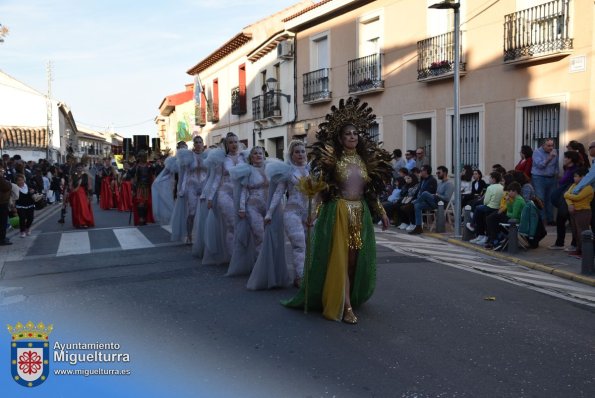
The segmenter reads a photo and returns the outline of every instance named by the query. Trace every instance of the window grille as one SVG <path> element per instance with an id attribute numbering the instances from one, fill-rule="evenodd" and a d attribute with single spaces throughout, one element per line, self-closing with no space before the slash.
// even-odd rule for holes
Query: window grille
<path id="1" fill-rule="evenodd" d="M 546 139 L 553 139 L 555 148 L 559 148 L 560 118 L 560 103 L 544 105 L 532 106 L 523 108 L 523 145 L 528 145 L 535 149 L 542 145 Z"/>

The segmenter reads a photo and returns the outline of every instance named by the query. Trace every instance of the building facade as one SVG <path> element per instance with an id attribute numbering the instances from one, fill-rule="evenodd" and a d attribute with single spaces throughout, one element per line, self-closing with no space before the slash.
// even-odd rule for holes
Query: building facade
<path id="1" fill-rule="evenodd" d="M 264 145 L 270 155 L 280 157 L 292 137 L 304 137 L 312 143 L 317 127 L 332 105 L 351 96 L 357 96 L 372 107 L 378 118 L 368 133 L 388 150 L 425 148 L 433 166 L 444 165 L 453 170 L 453 124 L 454 11 L 429 8 L 441 0 L 322 0 L 317 2 L 303 2 L 250 25 L 188 71 L 201 79 L 201 97 L 196 116 L 198 130 L 208 144 L 215 144 L 229 131 L 234 131 L 247 146 Z M 501 0 L 482 4 L 466 1 L 460 3 L 460 91 L 461 161 L 487 172 L 497 162 L 510 170 L 519 161 L 521 145 L 539 146 L 545 138 L 553 138 L 561 153 L 571 139 L 585 143 L 595 138 L 593 80 L 595 8 L 585 0 Z"/>

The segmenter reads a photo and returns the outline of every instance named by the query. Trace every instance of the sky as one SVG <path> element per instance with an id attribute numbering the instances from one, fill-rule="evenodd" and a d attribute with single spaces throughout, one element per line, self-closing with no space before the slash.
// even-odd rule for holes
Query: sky
<path id="1" fill-rule="evenodd" d="M 77 125 L 100 131 L 110 130 L 127 137 L 137 134 L 156 136 L 155 118 L 160 104 L 165 96 L 184 91 L 184 84 L 191 83 L 193 78 L 185 72 L 245 27 L 298 1 L 293 0 L 15 0 L 0 0 L 0 24 L 9 28 L 9 34 L 0 45 L 0 70 L 44 94 L 48 91 L 46 66 L 51 60 L 52 70 L 52 97 L 70 107 Z"/>

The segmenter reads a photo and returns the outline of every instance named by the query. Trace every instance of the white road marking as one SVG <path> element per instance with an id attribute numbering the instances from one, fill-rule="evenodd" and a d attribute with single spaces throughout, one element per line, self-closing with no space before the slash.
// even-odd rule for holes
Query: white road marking
<path id="1" fill-rule="evenodd" d="M 77 232 L 65 233 L 61 235 L 59 246 L 56 256 L 61 256 L 81 254 L 86 254 L 91 252 L 90 241 L 88 232 L 84 232 Z"/>
<path id="2" fill-rule="evenodd" d="M 113 231 L 114 234 L 118 240 L 122 249 L 124 250 L 144 248 L 152 247 L 155 245 L 149 241 L 137 228 L 131 228 L 127 229 L 117 229 Z"/>

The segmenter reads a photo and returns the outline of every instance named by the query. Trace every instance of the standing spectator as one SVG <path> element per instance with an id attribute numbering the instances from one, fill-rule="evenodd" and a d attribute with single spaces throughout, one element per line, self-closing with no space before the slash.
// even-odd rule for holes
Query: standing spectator
<path id="1" fill-rule="evenodd" d="M 425 155 L 425 151 L 423 147 L 418 147 L 415 152 L 416 156 L 416 161 L 415 166 L 421 169 L 422 166 L 429 166 L 430 164 L 429 160 Z"/>
<path id="2" fill-rule="evenodd" d="M 573 193 L 574 188 L 576 187 L 587 174 L 587 168 L 578 168 L 574 175 L 574 183 L 564 195 L 571 218 L 571 225 L 573 229 L 573 236 L 577 243 L 576 250 L 568 253 L 571 256 L 582 258 L 582 244 L 581 233 L 584 231 L 589 229 L 589 225 L 591 218 L 591 209 L 590 205 L 594 195 L 592 187 L 589 185 L 584 186 L 577 195 Z"/>
<path id="3" fill-rule="evenodd" d="M 589 149 L 589 153 L 592 159 L 591 167 L 588 173 L 574 189 L 572 192 L 573 194 L 577 194 L 587 185 L 591 185 L 595 191 L 595 166 L 595 148 L 595 141 L 590 141 L 588 149 Z M 595 197 L 591 202 L 591 228 L 594 234 L 595 232 Z"/>
<path id="4" fill-rule="evenodd" d="M 579 160 L 577 163 L 577 167 L 584 167 L 588 169 L 590 168 L 589 157 L 587 153 L 583 144 L 575 140 L 571 140 L 566 147 L 568 151 L 576 151 L 579 155 Z"/>
<path id="5" fill-rule="evenodd" d="M 536 192 L 536 196 L 540 198 L 544 204 L 543 217 L 547 225 L 555 225 L 553 214 L 553 206 L 551 202 L 551 196 L 556 186 L 556 176 L 558 172 L 558 161 L 557 152 L 554 146 L 554 141 L 547 138 L 541 147 L 534 151 L 533 156 L 533 164 L 531 172 L 533 185 Z"/>
<path id="6" fill-rule="evenodd" d="M 12 188 L 11 182 L 6 179 L 4 166 L 0 165 L 0 246 L 8 245 L 13 244 L 6 237 L 6 233 L 8 217 L 8 207 L 10 199 Z"/>
<path id="7" fill-rule="evenodd" d="M 407 163 L 407 161 L 402 157 L 402 153 L 401 149 L 395 149 L 393 152 L 393 158 L 392 162 L 393 168 L 393 177 L 395 180 L 398 176 L 398 172 L 401 168 L 406 167 Z"/>
<path id="8" fill-rule="evenodd" d="M 20 228 L 20 237 L 23 238 L 30 235 L 30 228 L 33 222 L 34 216 L 35 203 L 33 197 L 34 190 L 29 188 L 25 182 L 25 176 L 21 174 L 17 174 L 16 179 L 16 184 L 19 188 L 19 198 L 17 199 L 15 204 L 19 218 Z"/>
<path id="9" fill-rule="evenodd" d="M 558 182 L 558 187 L 552 194 L 551 199 L 552 205 L 557 208 L 556 221 L 556 227 L 557 237 L 554 245 L 547 247 L 552 250 L 559 250 L 564 249 L 564 243 L 566 232 L 566 222 L 571 220 L 566 201 L 564 198 L 565 193 L 573 183 L 575 171 L 578 169 L 578 164 L 580 160 L 580 155 L 576 151 L 569 150 L 564 153 L 563 164 L 564 173 L 562 177 Z M 576 251 L 576 238 L 573 233 L 573 238 L 568 251 Z"/>
<path id="10" fill-rule="evenodd" d="M 416 158 L 415 151 L 413 150 L 407 150 L 405 155 L 406 159 L 406 165 L 405 167 L 410 171 L 414 168 L 416 167 Z"/>
<path id="11" fill-rule="evenodd" d="M 533 157 L 533 151 L 531 147 L 527 145 L 522 145 L 520 152 L 521 159 L 515 167 L 515 171 L 520 171 L 524 173 L 530 180 L 531 177 L 531 173 L 533 162 L 532 155 Z"/>

